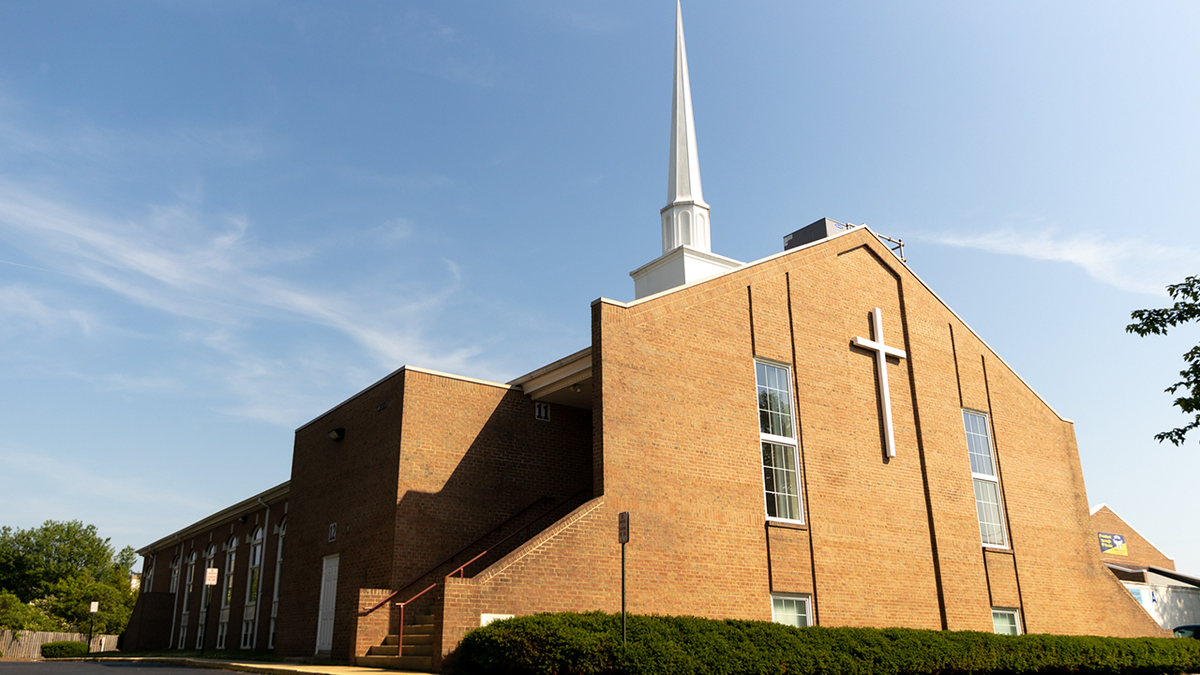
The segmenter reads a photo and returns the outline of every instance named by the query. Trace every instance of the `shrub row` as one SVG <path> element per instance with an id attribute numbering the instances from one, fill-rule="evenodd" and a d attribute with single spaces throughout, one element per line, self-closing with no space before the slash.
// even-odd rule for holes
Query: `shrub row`
<path id="1" fill-rule="evenodd" d="M 701 619 L 692 617 L 632 616 L 628 617 L 628 646 L 622 649 L 621 616 L 596 612 L 531 615 L 500 621 L 467 634 L 454 656 L 454 670 L 461 675 L 741 675 L 745 674 L 832 675 L 919 675 L 994 674 L 1151 675 L 1200 671 L 1200 640 L 1161 638 L 1114 638 L 1044 635 L 1005 636 L 979 632 L 903 629 L 831 628 L 815 627 L 799 629 L 769 622 Z"/>
<path id="2" fill-rule="evenodd" d="M 88 654 L 89 650 L 87 643 L 78 641 L 57 641 L 45 643 L 41 647 L 41 653 L 44 658 L 66 658 L 84 656 Z"/>

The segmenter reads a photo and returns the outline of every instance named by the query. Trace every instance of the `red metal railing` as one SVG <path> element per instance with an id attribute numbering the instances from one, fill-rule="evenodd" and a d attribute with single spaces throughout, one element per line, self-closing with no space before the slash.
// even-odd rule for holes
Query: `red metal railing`
<path id="1" fill-rule="evenodd" d="M 362 613 L 364 615 L 370 614 L 384 605 L 419 581 L 453 560 L 458 556 L 525 515 L 529 511 L 538 505 L 549 501 L 555 504 L 532 520 L 525 526 L 490 547 L 481 554 L 473 558 L 451 574 L 460 573 L 464 568 L 501 544 L 505 542 L 518 532 L 528 531 L 529 527 L 543 518 L 550 513 L 561 504 L 570 502 L 582 495 L 591 492 L 585 489 L 580 491 L 564 500 L 558 502 L 552 497 L 543 497 L 533 502 L 502 523 L 498 525 L 427 570 L 384 598 L 376 604 Z M 425 590 L 404 602 L 410 603 L 429 589 Z"/>
<path id="2" fill-rule="evenodd" d="M 409 599 L 408 601 L 397 603 L 396 604 L 400 609 L 400 621 L 398 631 L 398 645 L 397 656 L 403 656 L 404 640 L 405 614 L 405 606 L 439 585 L 435 582 Z"/>
<path id="3" fill-rule="evenodd" d="M 530 527 L 550 513 L 555 507 L 551 507 L 547 512 L 530 521 L 523 527 L 504 538 L 493 544 L 478 555 L 465 562 L 453 572 L 446 574 L 444 579 L 448 579 L 457 574 L 460 579 L 466 576 L 466 572 L 467 566 L 496 549 L 505 542 L 523 532 L 528 532 Z M 573 502 L 579 497 L 593 490 L 580 490 L 574 494 L 559 503 L 566 503 Z M 553 505 L 557 507 L 558 503 Z"/>

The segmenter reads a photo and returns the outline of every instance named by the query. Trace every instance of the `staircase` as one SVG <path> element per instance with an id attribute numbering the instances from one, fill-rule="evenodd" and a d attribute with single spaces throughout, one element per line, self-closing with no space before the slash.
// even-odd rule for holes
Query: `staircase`
<path id="1" fill-rule="evenodd" d="M 426 614 L 413 617 L 413 621 L 404 626 L 403 637 L 403 645 L 399 644 L 399 635 L 388 635 L 382 645 L 371 646 L 366 656 L 357 657 L 355 666 L 433 672 L 434 631 L 434 615 Z"/>
<path id="2" fill-rule="evenodd" d="M 434 670 L 435 649 L 441 645 L 434 628 L 439 622 L 433 613 L 439 605 L 441 590 L 449 577 L 471 578 L 475 574 L 467 572 L 469 567 L 476 571 L 484 569 L 552 525 L 591 497 L 591 490 L 582 490 L 562 501 L 551 497 L 541 498 L 424 573 L 419 575 L 372 607 L 359 614 L 366 616 L 385 607 L 399 608 L 401 626 L 397 634 L 387 635 L 382 644 L 369 647 L 366 655 L 355 657 L 358 666 L 429 672 Z M 447 568 L 473 553 L 472 557 L 447 574 Z M 552 505 L 539 515 L 529 518 L 535 507 Z M 424 583 L 432 584 L 414 595 L 412 590 Z"/>

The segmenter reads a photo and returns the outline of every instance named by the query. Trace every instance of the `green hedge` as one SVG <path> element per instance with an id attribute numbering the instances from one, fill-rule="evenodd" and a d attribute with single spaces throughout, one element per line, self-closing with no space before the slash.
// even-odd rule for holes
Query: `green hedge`
<path id="1" fill-rule="evenodd" d="M 1113 638 L 1045 635 L 1005 636 L 987 633 L 905 629 L 827 628 L 795 628 L 767 622 L 656 616 L 629 616 L 627 649 L 622 649 L 620 615 L 593 613 L 538 614 L 500 621 L 468 633 L 453 657 L 454 671 L 462 675 L 708 675 L 774 674 L 803 675 L 896 675 L 1011 674 L 1146 675 L 1200 671 L 1200 640 L 1161 638 Z"/>
<path id="2" fill-rule="evenodd" d="M 64 658 L 84 656 L 88 654 L 89 650 L 87 643 L 76 641 L 58 641 L 45 643 L 41 647 L 41 653 L 44 658 Z"/>

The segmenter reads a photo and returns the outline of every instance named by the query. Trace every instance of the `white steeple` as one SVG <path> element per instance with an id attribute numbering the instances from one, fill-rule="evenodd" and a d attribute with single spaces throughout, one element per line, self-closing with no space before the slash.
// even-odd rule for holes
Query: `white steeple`
<path id="1" fill-rule="evenodd" d="M 631 273 L 635 283 L 635 294 L 638 299 L 720 274 L 741 266 L 740 262 L 711 252 L 710 231 L 710 206 L 703 200 L 683 30 L 681 6 L 677 0 L 673 93 L 668 185 L 668 204 L 661 211 L 663 255 Z"/>
<path id="2" fill-rule="evenodd" d="M 703 251 L 711 251 L 709 232 L 710 207 L 703 200 L 686 53 L 680 4 L 678 0 L 675 39 L 674 72 L 668 186 L 668 205 L 661 210 L 663 229 L 663 254 L 667 253 L 681 245 L 688 245 Z"/>

